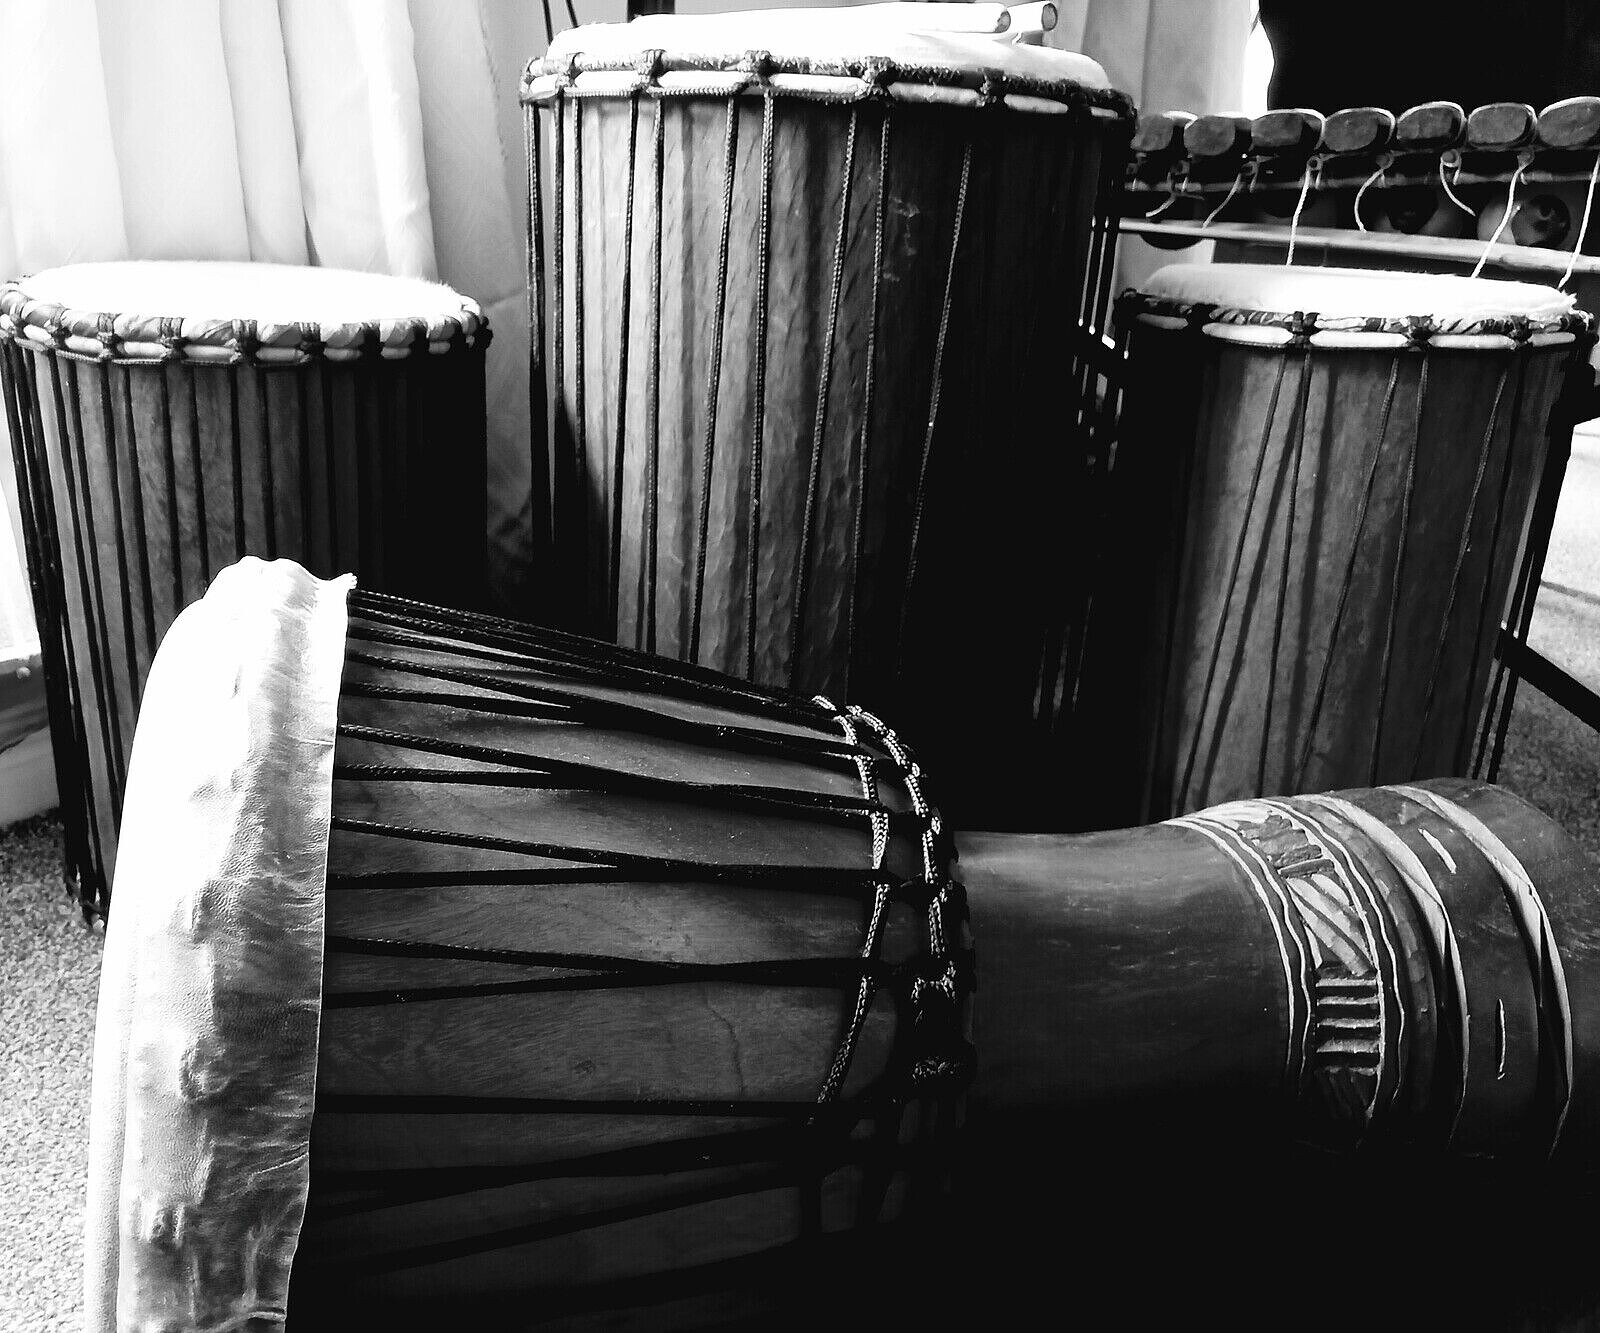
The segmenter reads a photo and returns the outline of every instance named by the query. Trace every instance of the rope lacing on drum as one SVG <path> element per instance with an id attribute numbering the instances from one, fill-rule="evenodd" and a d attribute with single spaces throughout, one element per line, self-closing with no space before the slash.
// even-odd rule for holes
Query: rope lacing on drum
<path id="1" fill-rule="evenodd" d="M 964 931 L 968 912 L 963 888 L 948 872 L 953 849 L 938 812 L 926 798 L 923 770 L 894 731 L 873 714 L 853 705 L 839 711 L 824 695 L 815 700 L 833 715 L 852 743 L 859 743 L 859 728 L 868 730 L 889 754 L 920 825 L 921 875 L 902 882 L 892 894 L 878 894 L 862 957 L 869 960 L 876 949 L 882 914 L 893 897 L 924 908 L 929 940 L 929 967 L 911 976 L 904 997 L 911 1023 L 908 1066 L 913 1088 L 922 1089 L 933 1083 L 963 1084 L 971 1075 L 972 1051 L 962 1031 L 965 1003 L 971 989 L 970 967 L 966 966 L 965 947 L 952 947 L 951 934 Z M 864 974 L 853 1021 L 818 1101 L 831 1100 L 842 1084 L 853 1047 L 871 1000 L 875 983 Z M 880 868 L 884 849 L 874 834 L 874 869 Z M 864 784 L 871 781 L 870 760 L 860 760 Z"/>
<path id="2" fill-rule="evenodd" d="M 233 334 L 231 340 L 234 352 L 232 359 L 236 362 L 253 363 L 256 359 L 260 345 L 255 321 L 240 319 L 232 322 Z"/>
<path id="3" fill-rule="evenodd" d="M 1319 313 L 1295 311 L 1287 320 L 1285 326 L 1289 335 L 1286 346 L 1298 350 L 1306 350 L 1310 348 L 1313 337 L 1318 330 Z"/>
<path id="4" fill-rule="evenodd" d="M 392 840 L 391 868 L 350 873 L 330 864 L 329 894 L 461 890 L 476 885 L 559 886 L 679 883 L 838 895 L 869 906 L 868 936 L 861 949 L 824 957 L 689 958 L 586 952 L 572 940 L 472 941 L 383 938 L 389 931 L 343 933 L 330 923 L 327 952 L 525 969 L 522 975 L 439 974 L 335 987 L 323 996 L 328 1010 L 549 993 L 728 984 L 823 988 L 856 998 L 817 1097 L 679 1093 L 490 1095 L 473 1092 L 319 1093 L 317 1110 L 328 1114 L 707 1117 L 741 1122 L 704 1135 L 571 1158 L 452 1171 L 402 1167 L 344 1172 L 337 1197 L 311 1200 L 322 1219 L 553 1176 L 656 1174 L 683 1181 L 659 1199 L 547 1222 L 540 1220 L 364 1257 L 361 1271 L 379 1272 L 496 1250 L 532 1239 L 692 1204 L 704 1197 L 798 1187 L 802 1236 L 823 1230 L 824 1184 L 847 1165 L 863 1172 L 856 1219 L 875 1218 L 896 1175 L 912 1171 L 912 1184 L 934 1186 L 956 1095 L 970 1073 L 971 1057 L 959 1027 L 972 969 L 956 948 L 964 921 L 963 891 L 947 872 L 954 848 L 926 794 L 924 774 L 892 731 L 862 711 L 746 692 L 743 725 L 687 718 L 701 743 L 738 752 L 757 720 L 781 724 L 770 733 L 791 760 L 857 776 L 862 792 L 754 787 L 732 772 L 699 784 L 692 773 L 659 776 L 620 767 L 611 772 L 580 751 L 515 756 L 446 730 L 416 737 L 350 716 L 338 724 L 341 742 L 428 750 L 483 761 L 472 767 L 410 768 L 346 752 L 335 757 L 334 780 L 519 784 L 523 775 L 500 766 L 541 765 L 558 791 L 602 790 L 713 807 L 724 799 L 793 806 L 805 820 L 847 820 L 867 834 L 868 860 L 707 862 L 666 843 L 647 852 L 568 844 L 553 827 L 496 824 L 474 829 L 424 828 L 334 812 L 335 848 L 347 838 Z M 566 710 L 579 699 L 564 680 L 571 639 L 527 627 L 465 633 L 452 613 L 354 592 L 350 635 L 412 639 L 405 622 L 440 631 L 430 654 L 520 657 L 521 679 L 347 648 L 346 696 L 409 697 L 385 683 L 391 673 L 424 673 L 465 688 L 453 695 L 438 686 L 425 692 L 426 702 L 518 716 L 523 708 Z M 601 692 L 573 712 L 587 723 L 648 734 L 671 730 L 670 705 L 705 697 L 701 680 L 609 647 L 595 646 L 594 685 L 653 668 L 652 706 L 625 705 Z M 857 1089 L 845 1087 L 874 992 L 895 996 L 893 1045 Z M 927 917 L 926 946 L 881 958 L 889 907 L 899 900 Z M 411 861 L 405 845 L 480 849 L 525 858 L 442 865 Z M 917 868 L 904 882 L 884 867 L 897 837 L 916 838 Z M 707 1184 L 703 1172 L 722 1164 L 768 1168 Z M 905 1139 L 904 1116 L 910 1104 L 921 1110 L 916 1137 Z M 879 790 L 893 780 L 908 794 L 891 809 Z M 557 682 L 531 683 L 550 658 Z M 361 622 L 379 616 L 378 634 Z"/>
<path id="5" fill-rule="evenodd" d="M 98 316 L 96 335 L 101 345 L 100 360 L 111 360 L 115 358 L 121 340 L 115 329 L 115 316 L 110 313 L 103 313 Z"/>
<path id="6" fill-rule="evenodd" d="M 1431 316 L 1423 315 L 1406 316 L 1404 330 L 1405 344 L 1404 351 L 1425 351 L 1438 332 L 1438 327 Z"/>
<path id="7" fill-rule="evenodd" d="M 169 362 L 181 361 L 189 341 L 182 333 L 183 320 L 179 317 L 169 316 L 159 319 L 159 342 L 163 349 L 162 360 Z"/>

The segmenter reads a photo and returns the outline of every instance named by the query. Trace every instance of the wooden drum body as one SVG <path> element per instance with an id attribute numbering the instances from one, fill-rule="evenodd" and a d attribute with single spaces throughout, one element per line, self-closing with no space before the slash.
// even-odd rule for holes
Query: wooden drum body
<path id="1" fill-rule="evenodd" d="M 298 1327 L 476 1322 L 697 1325 L 777 1300 L 829 1305 L 825 1237 L 880 1257 L 898 1219 L 980 1251 L 993 1218 L 941 1210 L 963 1100 L 967 1156 L 1032 1160 L 1013 1188 L 1026 1195 L 1046 1165 L 1089 1179 L 1114 1129 L 1186 1144 L 1219 1123 L 1341 1147 L 1370 1142 L 1588 1172 L 1600 1158 L 1600 883 L 1551 821 L 1499 789 L 1456 781 L 1226 806 L 1156 827 L 1087 836 L 957 835 L 968 902 L 924 774 L 892 731 L 862 711 L 781 695 L 570 636 L 318 583 L 288 563 L 248 561 L 228 571 L 167 637 L 141 718 L 97 1030 L 88 1252 L 91 1329 L 186 1315 L 208 1325 L 290 1315 Z M 936 1317 L 948 1286 L 913 1247 L 912 1284 Z M 898 1282 L 877 1271 L 883 1308 L 903 1309 Z"/>
<path id="2" fill-rule="evenodd" d="M 1169 267 L 1118 306 L 1128 340 L 1129 366 L 1105 586 L 1097 601 L 1083 696 L 1087 732 L 1097 743 L 1087 797 L 1101 826 L 1194 809 L 1218 800 L 1475 771 L 1501 629 L 1527 597 L 1527 555 L 1539 545 L 1538 503 L 1565 457 L 1556 412 L 1567 368 L 1581 364 L 1590 342 L 1589 321 L 1554 289 L 1440 277 L 1220 265 Z"/>
<path id="3" fill-rule="evenodd" d="M 552 520 L 558 568 L 579 599 L 566 618 L 589 632 L 770 685 L 893 704 L 959 776 L 1005 760 L 1043 769 L 1074 673 L 1083 615 L 1103 350 L 1099 341 L 1110 277 L 1111 196 L 1123 170 L 1131 113 L 1091 60 L 973 37 L 856 28 L 842 11 L 799 27 L 758 15 L 646 20 L 565 33 L 524 81 L 539 224 L 533 230 L 534 346 L 548 346 L 553 403 Z M 946 799 L 988 821 L 1029 817 L 976 783 Z M 965 720 L 947 708 L 954 695 L 983 701 Z"/>
<path id="4" fill-rule="evenodd" d="M 485 599 L 484 350 L 490 335 L 476 304 L 437 284 L 334 270 L 253 264 L 136 262 L 83 265 L 43 272 L 0 289 L 0 328 L 8 424 L 16 455 L 35 604 L 52 690 L 52 728 L 69 842 L 69 868 L 86 908 L 103 907 L 113 865 L 122 788 L 143 681 L 159 640 L 182 607 L 202 593 L 215 572 L 248 553 L 295 558 L 325 576 L 356 568 L 372 586 L 479 606 Z"/>

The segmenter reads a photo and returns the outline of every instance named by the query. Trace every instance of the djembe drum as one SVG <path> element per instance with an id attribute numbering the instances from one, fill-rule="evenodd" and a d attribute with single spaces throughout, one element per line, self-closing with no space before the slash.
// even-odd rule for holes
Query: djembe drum
<path id="1" fill-rule="evenodd" d="M 1193 809 L 1222 799 L 1473 772 L 1502 625 L 1528 599 L 1528 554 L 1540 546 L 1536 499 L 1551 503 L 1564 447 L 1557 407 L 1567 368 L 1581 366 L 1592 339 L 1590 320 L 1556 289 L 1449 277 L 1239 265 L 1167 267 L 1117 308 L 1128 342 L 1129 372 L 1106 565 L 1080 701 L 1096 760 L 1084 793 L 1101 827 Z"/>
<path id="2" fill-rule="evenodd" d="M 1131 133 L 1131 107 L 1088 58 L 958 33 L 908 32 L 847 9 L 822 13 L 650 19 L 571 30 L 529 67 L 524 86 L 536 224 L 529 230 L 534 347 L 548 346 L 553 407 L 552 517 L 560 581 L 578 597 L 567 622 L 624 643 L 774 685 L 892 704 L 963 784 L 948 799 L 985 821 L 1055 820 L 1060 806 L 1049 795 L 1059 720 L 1070 707 L 1093 549 L 1090 495 L 1104 457 L 1098 389 L 1109 358 L 1099 336 L 1111 273 L 1112 202 Z M 1030 778 L 1002 796 L 977 777 L 1001 764 L 1024 767 Z M 970 712 L 948 708 L 955 695 L 983 702 Z"/>
<path id="3" fill-rule="evenodd" d="M 820 1262 L 812 1243 L 844 1231 L 879 1255 L 889 1219 L 937 1216 L 964 1091 L 979 1150 L 1033 1143 L 1035 1168 L 1065 1152 L 1076 1189 L 1118 1125 L 1148 1148 L 1234 1122 L 1342 1146 L 1382 1142 L 1584 1170 L 1600 1155 L 1600 884 L 1562 831 L 1503 790 L 1457 782 L 1224 806 L 1159 827 L 1088 836 L 959 835 L 964 891 L 923 771 L 889 727 L 860 709 L 786 695 L 563 634 L 318 583 L 290 564 L 249 561 L 226 572 L 170 632 L 151 677 L 135 751 L 97 1033 L 88 1250 L 91 1329 L 183 1317 L 208 1327 L 291 1316 L 296 1327 L 441 1321 L 701 1323 L 772 1254 Z M 954 1291 L 921 1255 L 912 1285 L 941 1318 Z M 974 940 L 981 985 L 967 1032 Z"/>
<path id="4" fill-rule="evenodd" d="M 486 574 L 484 352 L 490 333 L 476 304 L 438 283 L 329 269 L 234 263 L 128 262 L 79 265 L 42 272 L 0 288 L 0 349 L 37 618 L 46 655 L 55 756 L 67 835 L 68 871 L 87 910 L 105 907 L 128 751 L 144 678 L 162 633 L 219 569 L 247 553 L 292 557 L 325 574 L 357 568 L 373 586 L 475 606 L 484 603 Z"/>

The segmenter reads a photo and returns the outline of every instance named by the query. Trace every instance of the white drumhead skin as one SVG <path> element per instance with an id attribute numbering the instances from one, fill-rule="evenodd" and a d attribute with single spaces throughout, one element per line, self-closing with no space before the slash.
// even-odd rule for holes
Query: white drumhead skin
<path id="1" fill-rule="evenodd" d="M 175 318 L 203 323 L 244 319 L 270 324 L 318 324 L 324 328 L 412 320 L 433 324 L 461 320 L 464 312 L 478 316 L 478 305 L 442 284 L 419 279 L 331 268 L 240 262 L 162 261 L 126 261 L 72 265 L 45 270 L 18 280 L 14 285 L 31 300 L 75 310 L 151 318 Z"/>
<path id="2" fill-rule="evenodd" d="M 1426 316 L 1440 323 L 1463 324 L 1484 320 L 1525 317 L 1535 324 L 1552 323 L 1576 313 L 1575 298 L 1552 287 L 1529 283 L 1470 278 L 1462 276 L 1340 268 L 1294 268 L 1271 264 L 1172 264 L 1157 271 L 1138 289 L 1143 295 L 1179 305 L 1206 304 L 1230 310 L 1283 314 L 1314 312 L 1324 319 L 1400 319 Z"/>
<path id="3" fill-rule="evenodd" d="M 325 889 L 337 712 L 352 576 L 321 582 L 291 562 L 248 558 L 222 571 L 202 598 L 179 614 L 163 641 L 149 673 L 131 757 L 101 978 L 90 1117 L 85 1242 L 85 1331 L 277 1328 L 284 1322 L 290 1273 L 307 1198 L 321 1000 Z"/>
<path id="4" fill-rule="evenodd" d="M 958 5 L 885 4 L 835 8 L 740 11 L 709 15 L 654 15 L 619 24 L 590 24 L 558 33 L 543 62 L 546 68 L 576 57 L 607 63 L 634 63 L 647 52 L 661 50 L 669 59 L 693 57 L 722 68 L 760 50 L 779 60 L 841 65 L 881 58 L 907 70 L 928 69 L 991 74 L 1049 82 L 1070 81 L 1095 90 L 1111 87 L 1103 67 L 1085 55 L 1004 40 L 1007 21 L 990 12 L 1004 10 L 999 5 Z M 971 20 L 967 31 L 952 31 L 952 10 Z"/>

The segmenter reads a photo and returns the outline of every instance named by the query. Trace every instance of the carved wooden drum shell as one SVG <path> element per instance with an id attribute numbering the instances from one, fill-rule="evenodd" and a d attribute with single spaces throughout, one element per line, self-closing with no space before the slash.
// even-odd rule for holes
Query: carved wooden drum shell
<path id="1" fill-rule="evenodd" d="M 371 586 L 478 606 L 485 601 L 484 321 L 475 304 L 438 284 L 327 269 L 273 265 L 153 262 L 74 265 L 21 279 L 0 290 L 0 339 L 8 426 L 16 455 L 36 612 L 52 687 L 52 734 L 68 832 L 70 869 L 86 909 L 102 908 L 114 863 L 122 791 L 143 684 L 161 635 L 220 569 L 247 554 L 292 558 L 325 576 L 356 568 Z"/>
<path id="2" fill-rule="evenodd" d="M 627 57 L 604 26 L 577 30 L 530 68 L 524 90 L 536 177 L 546 174 L 531 259 L 552 395 L 552 523 L 558 569 L 578 597 L 567 619 L 588 632 L 767 684 L 893 708 L 951 779 L 950 810 L 985 824 L 1061 826 L 1048 794 L 1060 720 L 1071 704 L 1092 545 L 1103 327 L 1110 275 L 1111 202 L 1130 131 L 1126 102 L 1083 57 L 975 40 L 935 48 L 924 67 L 881 57 L 870 39 L 856 53 L 773 48 L 752 66 L 748 41 L 727 53 L 688 43 Z M 977 775 L 1023 764 L 1030 778 L 1000 793 Z M 951 710 L 955 694 L 978 706 Z"/>
<path id="3" fill-rule="evenodd" d="M 1600 883 L 1565 833 L 1506 791 L 1461 781 L 1229 804 L 1156 826 L 1090 835 L 957 834 L 955 847 L 928 798 L 933 784 L 890 729 L 861 710 L 765 692 L 721 676 L 549 631 L 320 584 L 292 566 L 245 561 L 177 623 L 154 669 L 130 782 L 129 825 L 103 974 L 91 1139 L 90 1284 L 129 1317 L 290 1315 L 299 1326 L 485 1318 L 680 1327 L 805 1300 L 833 1254 L 874 1267 L 903 1234 L 933 1235 L 878 1294 L 890 1309 L 903 1274 L 937 1307 L 936 1255 L 983 1247 L 990 1218 L 968 1200 L 1094 1174 L 1100 1152 L 1131 1135 L 1203 1146 L 1207 1128 L 1435 1156 L 1452 1153 L 1579 1174 L 1600 1162 Z M 1035 1169 L 984 1174 L 984 1161 L 1021 1154 Z"/>
<path id="4" fill-rule="evenodd" d="M 1554 289 L 1443 277 L 1226 265 L 1170 267 L 1151 281 L 1153 296 L 1130 293 L 1118 309 L 1128 337 L 1129 368 L 1104 585 L 1096 600 L 1082 702 L 1091 754 L 1084 794 L 1095 826 L 1179 813 L 1225 799 L 1481 771 L 1499 633 L 1527 600 L 1527 559 L 1550 524 L 1552 419 L 1568 367 L 1581 364 L 1590 322 Z"/>

